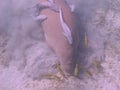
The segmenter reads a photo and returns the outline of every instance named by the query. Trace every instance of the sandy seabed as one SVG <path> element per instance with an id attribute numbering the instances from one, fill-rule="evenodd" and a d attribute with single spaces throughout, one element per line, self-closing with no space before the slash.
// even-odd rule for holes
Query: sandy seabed
<path id="1" fill-rule="evenodd" d="M 47 44 L 44 39 L 43 33 L 37 22 L 33 20 L 31 16 L 31 7 L 39 1 L 31 0 L 1 0 L 0 7 L 0 90 L 120 90 L 120 75 L 119 71 L 120 65 L 120 14 L 120 1 L 116 0 L 112 1 L 112 0 L 107 1 L 107 0 L 77 0 L 76 1 L 72 0 L 67 0 L 69 4 L 74 4 L 76 7 L 76 11 L 78 18 L 78 23 L 80 26 L 80 35 L 83 36 L 82 32 L 86 32 L 88 37 L 88 48 L 84 49 L 83 45 L 81 44 L 80 56 L 81 62 L 86 69 L 82 69 L 79 74 L 79 78 L 71 77 L 67 79 L 58 80 L 52 79 L 43 78 L 42 75 L 50 74 L 59 75 L 55 65 L 58 63 L 58 59 L 53 51 Z M 80 39 L 82 43 L 85 40 Z"/>

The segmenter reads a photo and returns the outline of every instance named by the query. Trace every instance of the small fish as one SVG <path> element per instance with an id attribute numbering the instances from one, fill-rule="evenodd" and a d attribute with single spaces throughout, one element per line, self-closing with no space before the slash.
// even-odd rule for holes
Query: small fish
<path id="1" fill-rule="evenodd" d="M 87 48 L 88 46 L 88 37 L 86 32 L 85 31 L 84 43 Z"/>
<path id="2" fill-rule="evenodd" d="M 64 78 L 65 76 L 65 75 L 61 68 L 60 69 L 60 65 L 58 65 L 57 68 L 60 73 Z"/>
<path id="3" fill-rule="evenodd" d="M 45 74 L 47 75 L 42 75 L 42 77 L 50 79 L 54 79 L 58 81 L 60 80 L 60 77 L 56 76 L 58 75 L 49 74 Z"/>
<path id="4" fill-rule="evenodd" d="M 86 70 L 86 73 L 91 77 L 94 75 L 88 70 Z"/>
<path id="5" fill-rule="evenodd" d="M 81 70 L 86 72 L 89 76 L 93 76 L 93 74 L 81 64 L 79 64 L 79 66 Z"/>
<path id="6" fill-rule="evenodd" d="M 74 76 L 77 77 L 78 77 L 79 67 L 79 65 L 77 63 L 76 65 L 74 73 Z"/>

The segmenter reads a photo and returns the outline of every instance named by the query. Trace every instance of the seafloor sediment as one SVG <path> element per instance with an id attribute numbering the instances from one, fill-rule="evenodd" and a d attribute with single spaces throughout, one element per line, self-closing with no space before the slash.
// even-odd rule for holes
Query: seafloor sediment
<path id="1" fill-rule="evenodd" d="M 77 21 L 80 27 L 80 36 L 84 36 L 83 32 L 86 32 L 88 39 L 88 47 L 84 49 L 81 43 L 80 60 L 81 63 L 84 68 L 80 69 L 79 78 L 71 77 L 67 79 L 63 80 L 53 79 L 49 79 L 46 77 L 41 77 L 47 74 L 59 75 L 55 65 L 58 63 L 58 59 L 53 51 L 46 43 L 44 39 L 43 33 L 41 29 L 38 24 L 31 17 L 31 6 L 35 5 L 38 1 L 28 0 L 19 0 L 21 1 L 13 0 L 1 0 L 0 7 L 0 90 L 119 90 L 120 86 L 120 75 L 119 71 L 120 65 L 120 59 L 119 61 L 120 55 L 120 27 L 120 6 L 119 8 L 120 2 L 117 0 L 114 1 L 110 0 L 108 3 L 106 0 L 102 0 L 98 2 L 97 0 L 89 0 L 89 2 L 86 0 L 67 0 L 69 4 L 74 4 L 76 7 L 75 12 L 77 13 L 78 21 Z M 81 41 L 84 41 L 82 37 Z"/>

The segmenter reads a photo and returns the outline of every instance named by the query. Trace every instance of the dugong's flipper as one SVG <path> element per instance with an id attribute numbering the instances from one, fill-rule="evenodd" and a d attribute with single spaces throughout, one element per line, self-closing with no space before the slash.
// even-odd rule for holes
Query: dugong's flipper
<path id="1" fill-rule="evenodd" d="M 35 18 L 33 19 L 41 23 L 48 18 L 47 17 L 46 15 L 40 15 L 36 17 L 32 17 Z"/>
<path id="2" fill-rule="evenodd" d="M 39 21 L 41 23 L 48 18 L 46 17 L 48 16 L 42 15 L 40 15 L 40 13 L 43 9 L 47 9 L 47 8 L 52 10 L 56 12 L 59 12 L 59 8 L 51 1 L 44 1 L 46 2 L 42 2 L 33 6 L 32 9 L 32 15 L 30 16 L 32 16 L 34 20 Z"/>
<path id="3" fill-rule="evenodd" d="M 37 14 L 41 14 L 40 13 L 43 9 L 47 9 L 47 8 L 57 12 L 59 12 L 59 10 L 58 6 L 53 3 L 48 1 L 44 1 L 44 2 L 39 3 L 35 5 L 32 7 L 34 12 L 37 16 Z"/>

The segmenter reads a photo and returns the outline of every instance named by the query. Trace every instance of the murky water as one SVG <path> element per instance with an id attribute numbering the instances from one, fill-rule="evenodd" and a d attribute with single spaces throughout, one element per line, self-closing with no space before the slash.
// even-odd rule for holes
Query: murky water
<path id="1" fill-rule="evenodd" d="M 58 74 L 55 66 L 58 62 L 58 58 L 48 45 L 46 43 L 44 39 L 44 35 L 42 30 L 38 23 L 32 19 L 31 14 L 31 7 L 39 1 L 31 0 L 19 0 L 21 1 L 15 0 L 1 0 L 0 7 L 0 73 L 1 71 L 0 80 L 0 90 L 22 90 L 37 90 L 75 90 L 89 90 L 96 90 L 96 88 L 99 90 L 118 90 L 120 86 L 119 85 L 119 79 L 118 81 L 119 75 L 119 52 L 120 54 L 119 46 L 120 48 L 119 41 L 120 34 L 119 27 L 120 26 L 119 21 L 120 16 L 119 9 L 119 1 L 115 0 L 115 2 L 111 1 L 103 0 L 67 0 L 68 3 L 76 6 L 75 12 L 77 20 L 78 28 L 79 28 L 80 40 L 79 58 L 78 62 L 82 64 L 86 69 L 80 71 L 79 76 L 83 79 L 70 78 L 67 80 L 62 82 L 57 82 L 53 80 L 43 79 L 40 77 L 44 74 Z M 85 33 L 88 38 L 88 43 L 87 48 L 84 43 L 85 41 Z"/>

